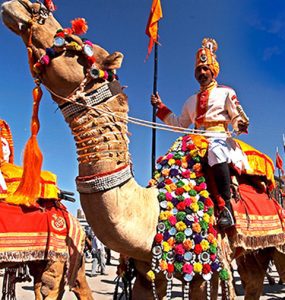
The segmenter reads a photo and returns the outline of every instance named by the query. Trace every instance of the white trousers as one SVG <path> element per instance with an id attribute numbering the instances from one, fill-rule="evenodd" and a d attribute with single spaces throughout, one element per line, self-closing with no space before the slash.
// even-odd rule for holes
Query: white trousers
<path id="1" fill-rule="evenodd" d="M 208 162 L 211 167 L 217 164 L 226 162 L 231 163 L 237 168 L 241 171 L 250 169 L 250 167 L 246 156 L 243 152 L 239 146 L 233 139 L 228 137 L 226 138 L 218 138 L 212 137 L 208 139 L 209 143 L 208 150 Z"/>

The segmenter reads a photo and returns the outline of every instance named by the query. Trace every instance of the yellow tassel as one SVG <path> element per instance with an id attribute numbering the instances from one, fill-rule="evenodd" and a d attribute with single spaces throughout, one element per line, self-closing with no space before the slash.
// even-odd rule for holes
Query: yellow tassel
<path id="1" fill-rule="evenodd" d="M 36 204 L 37 198 L 39 193 L 40 185 L 40 174 L 42 165 L 43 157 L 37 142 L 37 136 L 40 126 L 38 116 L 39 105 L 42 95 L 42 91 L 39 85 L 33 89 L 33 112 L 31 126 L 31 136 L 28 141 L 25 147 L 24 153 L 23 170 L 23 175 L 20 183 L 17 189 L 14 194 L 8 197 L 6 201 L 10 203 L 18 204 L 22 204 L 27 206 L 31 206 Z"/>

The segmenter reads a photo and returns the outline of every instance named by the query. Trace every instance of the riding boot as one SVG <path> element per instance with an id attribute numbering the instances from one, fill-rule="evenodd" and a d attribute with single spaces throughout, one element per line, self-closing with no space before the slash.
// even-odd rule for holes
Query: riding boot
<path id="1" fill-rule="evenodd" d="M 230 200 L 227 200 L 226 203 L 225 207 L 223 209 L 220 213 L 218 221 L 218 225 L 224 229 L 226 229 L 234 225 L 235 224 L 233 216 L 233 213 L 231 205 Z"/>
<path id="2" fill-rule="evenodd" d="M 212 167 L 213 172 L 215 176 L 216 183 L 219 193 L 224 200 L 225 202 L 225 206 L 222 210 L 219 215 L 218 224 L 224 229 L 234 225 L 234 221 L 233 216 L 232 209 L 230 201 L 231 197 L 230 180 L 230 172 L 229 167 L 227 163 L 221 163 L 213 166 Z"/>

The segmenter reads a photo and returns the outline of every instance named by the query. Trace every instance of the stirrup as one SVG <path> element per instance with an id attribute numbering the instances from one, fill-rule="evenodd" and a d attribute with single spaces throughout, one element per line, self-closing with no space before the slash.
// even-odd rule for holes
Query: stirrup
<path id="1" fill-rule="evenodd" d="M 218 224 L 222 229 L 226 229 L 233 226 L 235 223 L 233 216 L 230 210 L 226 207 L 224 207 L 224 208 L 221 212 L 219 216 L 218 222 L 217 222 Z"/>

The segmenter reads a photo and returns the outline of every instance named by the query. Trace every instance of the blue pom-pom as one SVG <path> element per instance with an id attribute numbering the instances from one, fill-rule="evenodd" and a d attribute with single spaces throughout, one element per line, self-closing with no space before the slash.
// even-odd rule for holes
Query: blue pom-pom
<path id="1" fill-rule="evenodd" d="M 50 58 L 54 58 L 56 55 L 56 53 L 54 49 L 52 48 L 46 48 L 46 53 Z"/>

